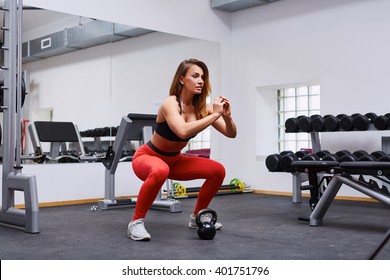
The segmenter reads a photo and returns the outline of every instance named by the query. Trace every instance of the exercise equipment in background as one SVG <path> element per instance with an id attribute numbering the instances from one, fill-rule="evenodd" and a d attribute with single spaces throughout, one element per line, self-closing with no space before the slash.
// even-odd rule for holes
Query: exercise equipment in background
<path id="1" fill-rule="evenodd" d="M 173 182 L 171 186 L 171 189 L 173 193 L 173 197 L 177 198 L 182 197 L 188 197 L 186 196 L 187 192 L 186 187 L 181 184 L 178 182 Z"/>
<path id="2" fill-rule="evenodd" d="M 144 114 L 130 114 L 123 116 L 113 143 L 102 162 L 105 167 L 105 195 L 103 200 L 98 201 L 98 209 L 103 210 L 107 210 L 115 206 L 134 205 L 136 204 L 136 199 L 119 199 L 115 197 L 115 175 L 117 167 L 120 161 L 124 146 L 126 141 L 138 141 L 141 143 L 147 143 L 151 138 L 156 122 L 156 115 Z M 159 194 L 150 209 L 168 209 L 170 213 L 177 212 L 181 212 L 181 202 L 171 198 L 162 199 L 162 191 L 160 190 Z M 167 185 L 169 185 L 169 180 L 167 180 Z"/>
<path id="3" fill-rule="evenodd" d="M 163 190 L 167 193 L 167 197 L 176 199 L 191 198 L 197 197 L 201 187 L 185 187 L 182 183 L 178 182 L 173 182 L 170 180 L 167 181 L 171 182 L 167 185 L 167 189 Z M 254 191 L 242 181 L 238 178 L 234 178 L 226 185 L 222 185 L 216 195 L 240 194 L 245 193 L 250 193 Z"/>
<path id="4" fill-rule="evenodd" d="M 383 115 L 378 115 L 372 111 L 364 114 L 356 113 L 351 115 L 343 114 L 339 114 L 335 116 L 330 114 L 322 116 L 318 114 L 316 114 L 309 116 L 302 115 L 295 117 L 288 118 L 285 122 L 285 133 L 291 133 L 304 132 L 309 133 L 313 132 L 340 131 L 354 131 L 379 130 L 383 130 L 390 129 L 390 113 Z"/>
<path id="5" fill-rule="evenodd" d="M 4 102 L 4 82 L 5 70 L 1 69 L 0 70 L 0 112 L 3 112 Z M 27 93 L 25 81 L 23 76 L 22 75 L 21 84 L 21 108 L 23 107 Z M 17 98 L 16 101 L 17 103 Z"/>
<path id="6" fill-rule="evenodd" d="M 377 116 L 379 117 L 375 118 L 374 123 L 375 128 L 379 130 L 386 130 L 390 128 L 390 120 L 389 122 L 390 117 L 390 113 L 386 113 L 388 114 Z"/>
<path id="7" fill-rule="evenodd" d="M 363 131 L 368 130 L 370 124 L 372 124 L 377 116 L 375 113 L 370 112 L 363 115 L 359 113 L 353 114 L 350 116 L 345 116 L 340 119 L 340 129 L 346 131 L 350 131 L 354 130 Z"/>
<path id="8" fill-rule="evenodd" d="M 382 151 L 375 151 L 371 153 L 361 150 L 353 152 L 342 150 L 335 153 L 325 153 L 320 156 L 316 153 L 321 152 L 320 132 L 349 131 L 370 131 L 390 129 L 390 125 L 389 121 L 390 113 L 383 115 L 379 115 L 373 112 L 369 112 L 365 114 L 358 113 L 350 115 L 345 114 L 331 115 L 329 114 L 324 116 L 318 115 L 308 116 L 302 115 L 296 117 L 288 118 L 285 122 L 285 133 L 309 133 L 311 140 L 310 154 L 305 155 L 305 161 L 321 161 L 322 163 L 329 161 L 340 163 L 361 161 L 359 162 L 374 162 L 379 161 L 386 162 L 390 162 L 390 137 L 382 137 Z M 270 172 L 287 172 L 291 173 L 293 177 L 292 196 L 292 203 L 298 203 L 302 201 L 302 190 L 307 188 L 302 184 L 309 180 L 307 172 L 297 172 L 296 168 L 290 165 L 303 159 L 302 151 L 295 152 L 291 151 L 283 151 L 279 154 L 272 154 L 266 157 L 265 165 Z M 387 186 L 381 190 L 386 192 Z M 314 204 L 310 207 L 313 208 Z"/>
<path id="9" fill-rule="evenodd" d="M 85 153 L 84 146 L 77 127 L 78 126 L 71 122 L 36 121 L 29 125 L 28 129 L 33 147 L 37 158 L 39 155 L 44 156 L 45 162 L 56 162 L 60 163 L 71 162 L 92 162 L 96 161 L 96 156 L 90 156 Z M 50 151 L 44 151 L 43 143 L 50 143 Z"/>
<path id="10" fill-rule="evenodd" d="M 21 48 L 22 44 L 21 40 L 22 34 L 22 16 L 23 6 L 22 1 L 14 1 L 6 0 L 3 7 L 4 17 L 4 25 L 2 29 L 4 36 L 4 43 L 2 48 L 4 51 L 4 66 L 2 69 L 4 74 L 3 89 L 3 151 L 2 186 L 2 208 L 0 212 L 0 223 L 24 229 L 28 233 L 39 233 L 39 211 L 36 179 L 35 175 L 28 175 L 21 172 L 22 170 L 20 152 L 21 131 L 20 126 L 22 122 L 21 117 L 22 97 Z M 15 208 L 15 191 L 21 191 L 24 195 L 24 209 Z"/>

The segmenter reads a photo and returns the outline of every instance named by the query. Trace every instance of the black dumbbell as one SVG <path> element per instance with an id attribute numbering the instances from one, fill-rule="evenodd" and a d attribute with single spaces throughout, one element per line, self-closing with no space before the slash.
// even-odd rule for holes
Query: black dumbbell
<path id="1" fill-rule="evenodd" d="M 94 129 L 88 129 L 86 132 L 88 137 L 94 137 Z"/>
<path id="2" fill-rule="evenodd" d="M 302 160 L 315 161 L 321 160 L 320 159 L 320 158 L 317 154 L 313 153 L 311 153 L 307 155 L 302 158 Z"/>
<path id="3" fill-rule="evenodd" d="M 83 137 L 92 137 L 92 130 L 88 129 L 89 130 L 81 131 L 80 132 L 80 136 Z"/>
<path id="4" fill-rule="evenodd" d="M 358 159 L 355 155 L 351 154 L 347 154 L 343 156 L 342 156 L 339 161 L 340 163 L 343 162 L 350 162 L 357 161 Z"/>
<path id="5" fill-rule="evenodd" d="M 92 131 L 94 131 L 93 134 L 94 137 L 101 137 L 102 135 L 102 128 L 96 128 Z"/>
<path id="6" fill-rule="evenodd" d="M 361 157 L 369 154 L 367 151 L 363 150 L 358 150 L 352 153 L 352 154 L 358 158 L 359 159 Z"/>
<path id="7" fill-rule="evenodd" d="M 313 131 L 318 132 L 322 132 L 327 130 L 326 126 L 325 125 L 327 119 L 330 118 L 334 118 L 338 126 L 339 119 L 336 117 L 332 115 L 326 115 L 322 117 L 320 116 L 319 116 L 313 119 L 311 123 L 312 129 Z M 330 119 L 329 121 L 331 121 Z"/>
<path id="8" fill-rule="evenodd" d="M 327 150 L 321 150 L 317 152 L 316 151 L 316 155 L 321 159 L 322 159 L 326 156 L 330 154 L 332 154 Z"/>
<path id="9" fill-rule="evenodd" d="M 275 153 L 268 156 L 267 157 L 265 162 L 266 164 L 267 169 L 271 172 L 275 172 L 282 171 L 281 166 L 281 158 L 283 155 L 290 154 L 295 154 L 291 151 L 284 151 L 279 154 Z"/>
<path id="10" fill-rule="evenodd" d="M 300 159 L 307 155 L 308 154 L 310 153 L 306 150 L 300 150 L 296 152 L 295 151 L 295 155 Z"/>
<path id="11" fill-rule="evenodd" d="M 350 116 L 345 116 L 340 119 L 340 129 L 346 131 L 350 131 L 354 129 L 353 120 L 358 116 L 362 114 L 356 113 Z"/>
<path id="12" fill-rule="evenodd" d="M 116 136 L 117 132 L 119 128 L 119 126 L 115 126 L 117 127 L 114 126 L 112 127 L 111 128 L 111 136 Z"/>
<path id="13" fill-rule="evenodd" d="M 110 136 L 111 130 L 111 128 L 109 127 L 103 127 L 102 130 L 102 136 Z"/>
<path id="14" fill-rule="evenodd" d="M 386 154 L 382 156 L 378 159 L 378 161 L 383 162 L 390 162 L 390 155 L 388 154 Z"/>
<path id="15" fill-rule="evenodd" d="M 380 157 L 384 155 L 384 152 L 380 151 L 376 151 L 370 154 L 367 151 L 363 150 L 360 150 L 356 151 L 352 154 L 358 158 L 358 161 L 377 161 Z"/>
<path id="16" fill-rule="evenodd" d="M 329 154 L 323 157 L 322 160 L 325 161 L 335 161 L 339 162 L 340 160 L 340 156 L 336 155 L 338 154 L 331 154 L 333 153 Z"/>
<path id="17" fill-rule="evenodd" d="M 325 156 L 330 154 L 331 153 L 327 150 L 322 150 L 315 153 L 311 153 L 303 157 L 302 160 L 308 160 L 315 161 L 322 160 Z"/>
<path id="18" fill-rule="evenodd" d="M 364 155 L 358 158 L 358 161 L 377 161 L 377 158 L 374 156 L 370 154 L 365 154 L 367 155 Z"/>
<path id="19" fill-rule="evenodd" d="M 309 117 L 305 116 L 306 117 L 301 117 L 298 121 L 298 127 L 300 131 L 305 132 L 309 132 L 313 131 L 312 123 L 314 119 L 319 118 L 321 118 L 321 116 L 316 114 Z"/>
<path id="20" fill-rule="evenodd" d="M 268 155 L 265 162 L 267 168 L 270 172 L 274 172 L 281 171 L 280 162 L 280 158 L 282 157 L 278 154 L 276 153 L 274 154 Z"/>
<path id="21" fill-rule="evenodd" d="M 299 130 L 298 121 L 302 118 L 307 116 L 305 116 L 301 115 L 301 116 L 289 118 L 285 121 L 285 131 L 286 133 L 293 132 L 298 132 Z"/>
<path id="22" fill-rule="evenodd" d="M 348 161 L 348 162 L 352 161 L 356 161 L 359 159 L 349 151 L 347 150 L 341 150 L 337 152 L 336 151 L 336 155 L 340 158 L 339 161 L 339 162 L 343 162 Z"/>
<path id="23" fill-rule="evenodd" d="M 377 160 L 378 160 L 383 156 L 387 154 L 383 151 L 379 150 L 377 151 L 375 151 L 370 154 L 371 155 L 375 157 L 376 159 Z"/>
<path id="24" fill-rule="evenodd" d="M 345 155 L 349 155 L 352 154 L 350 151 L 346 150 L 339 150 L 341 151 L 337 151 L 335 154 L 341 158 L 342 157 Z"/>
<path id="25" fill-rule="evenodd" d="M 371 113 L 367 113 L 364 115 L 359 114 L 354 117 L 353 120 L 352 124 L 355 129 L 361 131 L 363 131 L 368 130 L 369 126 L 369 124 L 374 122 L 377 116 L 375 113 L 369 112 Z"/>
<path id="26" fill-rule="evenodd" d="M 295 153 L 290 153 L 282 155 L 280 161 L 281 170 L 285 172 L 292 172 L 295 170 L 293 166 L 292 168 L 292 162 L 302 159 L 307 156 L 308 153 L 305 151 L 299 151 Z"/>
<path id="27" fill-rule="evenodd" d="M 378 130 L 386 130 L 390 128 L 390 120 L 389 122 L 390 117 L 390 113 L 388 113 L 384 115 L 377 116 L 374 121 L 374 127 Z"/>
<path id="28" fill-rule="evenodd" d="M 351 154 L 347 154 L 347 155 L 342 156 L 339 161 L 340 162 L 350 162 L 357 161 L 358 159 L 355 155 Z"/>
<path id="29" fill-rule="evenodd" d="M 326 130 L 324 123 L 325 123 L 325 119 L 329 116 L 327 115 L 323 116 L 320 116 L 316 118 L 313 119 L 311 123 L 312 130 L 316 132 L 321 132 Z"/>
<path id="30" fill-rule="evenodd" d="M 96 130 L 97 136 L 101 137 L 106 136 L 106 129 L 103 127 L 98 128 Z"/>
<path id="31" fill-rule="evenodd" d="M 337 116 L 329 115 L 328 114 L 327 118 L 326 118 L 324 123 L 326 131 L 338 131 L 340 128 L 340 122 L 341 118 L 345 117 L 347 115 L 345 114 L 338 114 Z"/>

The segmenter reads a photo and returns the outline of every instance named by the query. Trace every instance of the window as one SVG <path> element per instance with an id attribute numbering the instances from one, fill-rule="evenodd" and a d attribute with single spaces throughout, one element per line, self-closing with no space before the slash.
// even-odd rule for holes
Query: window
<path id="1" fill-rule="evenodd" d="M 189 141 L 188 146 L 188 150 L 203 149 L 210 148 L 210 142 L 211 134 L 210 136 L 211 130 L 209 126 L 208 128 L 203 131 L 200 133 L 195 137 Z"/>
<path id="2" fill-rule="evenodd" d="M 296 151 L 305 148 L 311 148 L 311 137 L 310 133 L 285 133 L 285 122 L 288 118 L 297 117 L 301 115 L 309 116 L 320 113 L 320 85 L 309 85 L 311 86 L 291 87 L 277 90 L 278 96 L 278 124 L 279 132 L 278 136 L 279 152 L 287 150 Z"/>

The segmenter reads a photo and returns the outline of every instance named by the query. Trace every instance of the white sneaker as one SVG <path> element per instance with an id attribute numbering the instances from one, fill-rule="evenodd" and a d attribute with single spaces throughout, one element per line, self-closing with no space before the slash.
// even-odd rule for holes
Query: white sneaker
<path id="1" fill-rule="evenodd" d="M 192 214 L 190 215 L 189 228 L 197 229 L 199 228 L 196 222 L 196 217 Z M 206 215 L 202 215 L 200 218 L 200 220 L 202 223 L 205 222 L 209 222 L 211 221 L 211 217 L 207 216 L 207 213 Z M 216 230 L 218 230 L 222 228 L 222 224 L 217 222 L 216 222 L 214 226 Z"/>
<path id="2" fill-rule="evenodd" d="M 146 230 L 144 226 L 144 219 L 142 218 L 130 222 L 128 226 L 127 235 L 127 237 L 137 241 L 147 241 L 151 240 L 151 236 Z"/>

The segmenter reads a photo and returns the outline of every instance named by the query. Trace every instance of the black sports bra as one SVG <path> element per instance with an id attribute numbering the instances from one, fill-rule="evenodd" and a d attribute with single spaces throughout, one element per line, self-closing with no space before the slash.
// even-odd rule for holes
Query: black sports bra
<path id="1" fill-rule="evenodd" d="M 182 142 L 187 142 L 192 138 L 196 136 L 196 135 L 186 139 L 183 139 L 176 135 L 171 129 L 166 121 L 161 123 L 156 123 L 155 132 L 162 137 L 166 139 L 171 141 Z M 177 96 L 177 101 L 179 105 L 180 111 L 180 115 L 182 112 L 180 98 L 181 97 Z"/>

